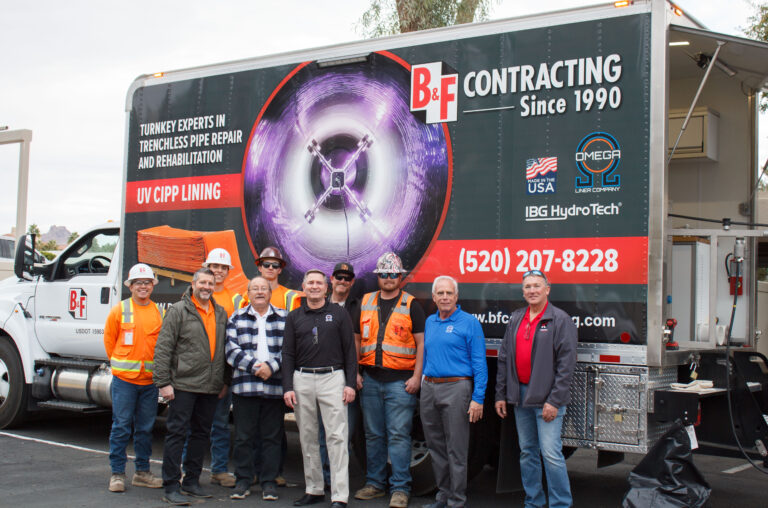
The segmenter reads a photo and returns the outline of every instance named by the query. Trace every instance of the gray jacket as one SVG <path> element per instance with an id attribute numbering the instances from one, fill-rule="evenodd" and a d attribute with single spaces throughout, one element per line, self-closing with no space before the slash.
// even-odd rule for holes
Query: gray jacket
<path id="1" fill-rule="evenodd" d="M 538 323 L 534 338 L 531 360 L 532 364 L 531 377 L 525 399 L 521 402 L 515 361 L 516 345 L 516 333 L 528 307 L 518 309 L 512 313 L 498 354 L 498 364 L 495 401 L 505 400 L 511 404 L 526 407 L 541 407 L 546 402 L 558 408 L 567 405 L 570 399 L 570 384 L 576 362 L 577 330 L 570 316 L 550 302 Z"/>
<path id="2" fill-rule="evenodd" d="M 154 356 L 153 381 L 160 388 L 171 384 L 173 389 L 197 393 L 218 394 L 226 383 L 230 381 L 225 379 L 225 375 L 231 378 L 231 372 L 225 373 L 225 353 L 227 312 L 211 298 L 214 308 L 216 323 L 216 342 L 214 355 L 212 360 L 209 340 L 202 319 L 191 298 L 192 292 L 191 286 L 184 294 L 181 300 L 168 308 L 156 344 Z"/>

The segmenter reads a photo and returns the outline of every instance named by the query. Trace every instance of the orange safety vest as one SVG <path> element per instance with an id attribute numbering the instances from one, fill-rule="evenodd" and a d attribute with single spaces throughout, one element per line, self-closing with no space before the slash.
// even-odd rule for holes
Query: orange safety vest
<path id="1" fill-rule="evenodd" d="M 305 295 L 301 292 L 289 289 L 279 284 L 278 286 L 272 293 L 272 297 L 270 302 L 274 307 L 290 311 L 299 307 L 301 303 L 301 298 Z"/>
<path id="2" fill-rule="evenodd" d="M 134 319 L 134 309 L 132 297 L 120 302 L 121 312 L 120 332 L 110 359 L 110 365 L 114 375 L 126 381 L 152 380 L 154 342 L 150 349 L 144 344 L 139 345 L 134 342 L 138 339 L 134 335 L 135 326 Z M 162 321 L 164 313 L 158 304 L 153 302 Z"/>
<path id="3" fill-rule="evenodd" d="M 232 312 L 229 312 L 228 305 L 224 304 L 227 302 L 221 302 L 217 300 L 216 303 L 220 304 L 227 312 L 229 318 L 235 311 L 241 308 L 247 306 L 248 302 L 238 293 L 233 293 L 225 289 L 217 294 L 220 296 L 224 293 L 231 303 L 232 308 Z M 216 297 L 217 293 L 214 291 L 214 300 Z"/>
<path id="4" fill-rule="evenodd" d="M 395 302 L 385 327 L 380 326 L 380 310 L 379 303 L 380 291 L 365 294 L 362 301 L 360 316 L 361 343 L 359 365 L 378 366 L 398 370 L 411 370 L 415 369 L 416 351 L 416 345 L 412 330 L 412 321 L 410 315 L 410 307 L 415 298 L 406 292 L 402 292 L 398 302 Z"/>

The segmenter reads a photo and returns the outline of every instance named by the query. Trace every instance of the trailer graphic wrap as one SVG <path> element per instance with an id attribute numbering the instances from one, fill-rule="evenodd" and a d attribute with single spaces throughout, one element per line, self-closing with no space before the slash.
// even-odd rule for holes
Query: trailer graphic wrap
<path id="1" fill-rule="evenodd" d="M 244 221 L 254 257 L 264 245 L 275 245 L 292 257 L 288 269 L 297 279 L 307 270 L 317 267 L 330 268 L 340 259 L 348 260 L 360 275 L 370 274 L 384 250 L 397 251 L 408 267 L 416 265 L 437 233 L 450 190 L 451 156 L 443 125 L 425 125 L 408 111 L 409 73 L 407 68 L 384 55 L 372 54 L 365 65 L 343 65 L 323 68 L 313 63 L 302 65 L 275 91 L 253 129 L 244 161 Z"/>
<path id="2" fill-rule="evenodd" d="M 388 41 L 371 41 L 369 53 L 332 62 L 321 51 L 266 66 L 261 60 L 148 82 L 134 92 L 129 129 L 125 227 L 126 267 L 141 259 L 135 242 L 171 228 L 167 252 L 192 257 L 190 262 L 155 261 L 168 266 L 155 295 L 173 301 L 183 287 L 170 285 L 191 275 L 177 267 L 192 266 L 205 256 L 209 241 L 186 245 L 205 232 L 231 232 L 233 256 L 247 278 L 256 274 L 255 255 L 268 244 L 280 247 L 289 265 L 280 277 L 283 284 L 298 289 L 303 271 L 317 267 L 329 273 L 336 262 L 350 260 L 368 290 L 376 283 L 370 272 L 379 254 L 394 249 L 409 268 L 408 288 L 431 310 L 431 282 L 437 274 L 452 274 L 460 283 L 460 304 L 482 322 L 487 337 L 502 337 L 509 313 L 524 304 L 519 284 L 523 273 L 533 268 L 547 271 L 553 284 L 550 299 L 573 316 L 582 342 L 645 344 L 647 295 L 650 83 L 650 16 L 642 14 L 400 47 L 382 47 Z"/>

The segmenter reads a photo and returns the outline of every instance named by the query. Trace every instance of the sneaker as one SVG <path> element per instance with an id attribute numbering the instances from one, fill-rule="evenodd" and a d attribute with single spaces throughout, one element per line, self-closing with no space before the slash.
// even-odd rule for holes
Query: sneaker
<path id="1" fill-rule="evenodd" d="M 109 491 L 114 492 L 125 492 L 125 474 L 112 474 L 110 478 L 109 485 Z"/>
<path id="2" fill-rule="evenodd" d="M 268 501 L 274 501 L 278 500 L 277 491 L 275 485 L 271 484 L 266 484 L 262 486 L 262 499 Z"/>
<path id="3" fill-rule="evenodd" d="M 393 491 L 389 504 L 390 508 L 407 508 L 409 500 L 409 496 L 407 493 L 400 491 Z"/>
<path id="4" fill-rule="evenodd" d="M 193 497 L 202 498 L 210 498 L 213 496 L 203 489 L 198 483 L 190 484 L 186 484 L 186 485 L 182 483 L 181 487 L 181 491 L 185 494 Z"/>
<path id="5" fill-rule="evenodd" d="M 237 499 L 235 500 L 244 499 L 251 494 L 247 481 L 243 482 L 238 482 L 235 486 L 233 491 L 230 495 L 230 499 Z"/>
<path id="6" fill-rule="evenodd" d="M 354 496 L 357 499 L 364 500 L 368 500 L 380 497 L 384 497 L 386 493 L 384 490 L 370 484 L 366 484 L 365 486 L 357 491 Z"/>
<path id="7" fill-rule="evenodd" d="M 220 472 L 216 473 L 211 473 L 211 484 L 218 484 L 224 487 L 234 487 L 236 484 L 236 480 L 235 476 L 231 473 L 227 472 Z"/>
<path id="8" fill-rule="evenodd" d="M 162 479 L 153 475 L 150 471 L 136 471 L 132 478 L 131 484 L 138 487 L 157 488 L 161 488 L 163 485 Z"/>
<path id="9" fill-rule="evenodd" d="M 165 492 L 162 500 L 167 503 L 177 506 L 187 506 L 191 505 L 191 502 L 177 490 L 174 490 L 169 492 Z"/>

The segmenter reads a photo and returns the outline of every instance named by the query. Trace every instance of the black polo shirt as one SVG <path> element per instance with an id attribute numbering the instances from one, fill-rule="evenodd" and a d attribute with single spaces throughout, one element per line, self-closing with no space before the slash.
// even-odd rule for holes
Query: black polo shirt
<path id="1" fill-rule="evenodd" d="M 287 317 L 285 325 L 282 355 L 283 385 L 284 392 L 293 391 L 293 373 L 301 367 L 317 368 L 322 367 L 335 367 L 344 369 L 346 386 L 356 388 L 357 357 L 351 320 L 346 310 L 340 306 L 326 302 L 318 309 L 310 309 L 304 298 L 300 307 L 292 311 Z"/>

